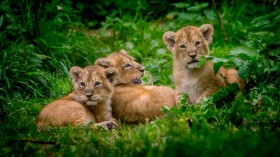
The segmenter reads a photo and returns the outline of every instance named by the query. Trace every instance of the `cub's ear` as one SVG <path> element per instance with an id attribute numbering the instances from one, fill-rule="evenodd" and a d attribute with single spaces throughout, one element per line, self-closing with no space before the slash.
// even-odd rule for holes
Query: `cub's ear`
<path id="1" fill-rule="evenodd" d="M 113 61 L 109 59 L 104 58 L 100 58 L 95 61 L 95 65 L 100 66 L 104 68 L 114 67 L 116 63 Z"/>
<path id="2" fill-rule="evenodd" d="M 75 84 L 77 81 L 78 83 L 78 80 L 82 71 L 83 71 L 83 69 L 77 66 L 73 66 L 70 70 L 70 75 L 72 79 L 72 83 Z"/>
<path id="3" fill-rule="evenodd" d="M 163 36 L 163 40 L 169 50 L 172 51 L 172 47 L 173 48 L 175 44 L 175 40 L 176 34 L 174 32 L 170 31 L 166 32 L 165 32 Z"/>
<path id="4" fill-rule="evenodd" d="M 208 44 L 210 44 L 212 42 L 212 38 L 214 31 L 213 26 L 209 24 L 203 24 L 203 25 L 199 27 L 200 32 L 201 32 Z"/>
<path id="5" fill-rule="evenodd" d="M 116 84 L 118 79 L 119 79 L 119 73 L 117 69 L 112 67 L 110 67 L 104 70 L 105 74 L 106 77 L 108 81 L 114 85 Z"/>

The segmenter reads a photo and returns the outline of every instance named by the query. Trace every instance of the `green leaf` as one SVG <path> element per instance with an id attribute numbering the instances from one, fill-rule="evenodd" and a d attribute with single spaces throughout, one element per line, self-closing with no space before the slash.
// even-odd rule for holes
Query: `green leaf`
<path id="1" fill-rule="evenodd" d="M 201 4 L 196 4 L 196 5 L 188 8 L 188 11 L 190 11 L 194 12 L 199 11 L 207 7 L 208 5 L 208 3 L 199 3 Z"/>
<path id="2" fill-rule="evenodd" d="M 224 62 L 219 61 L 219 62 L 214 63 L 214 71 L 215 75 L 216 75 L 219 69 L 222 65 Z"/>
<path id="3" fill-rule="evenodd" d="M 207 19 L 211 20 L 215 20 L 215 18 L 213 10 L 205 10 L 203 11 L 204 15 L 208 18 Z"/>
<path id="4" fill-rule="evenodd" d="M 205 56 L 201 56 L 199 59 L 199 66 L 197 67 L 202 67 L 205 63 L 213 59 L 213 56 L 209 56 L 203 55 Z"/>
<path id="5" fill-rule="evenodd" d="M 222 65 L 224 63 L 228 62 L 228 60 L 223 58 L 217 58 L 215 56 L 213 60 L 214 64 L 214 71 L 215 75 L 216 75 L 219 69 Z"/>
<path id="6" fill-rule="evenodd" d="M 250 71 L 250 67 L 249 69 L 250 65 L 251 64 L 247 61 L 244 62 L 244 63 L 240 68 L 238 72 L 239 77 L 243 79 L 247 79 L 246 78 L 248 75 Z"/>
<path id="7" fill-rule="evenodd" d="M 238 47 L 237 47 L 229 51 L 229 55 L 237 56 L 244 59 L 249 59 L 247 60 L 254 58 L 252 57 L 257 58 L 259 57 L 259 53 L 258 53 L 255 51 L 247 47 L 240 46 Z"/>
<path id="8" fill-rule="evenodd" d="M 185 8 L 191 5 L 187 4 L 189 3 L 178 2 L 180 3 L 175 3 L 171 4 L 173 5 L 177 8 Z"/>
<path id="9" fill-rule="evenodd" d="M 276 24 L 280 22 L 279 20 L 280 16 L 280 11 L 279 9 L 275 11 L 264 15 L 256 18 L 252 20 L 251 25 L 253 27 L 257 28 L 261 28 L 265 27 L 268 28 L 272 28 L 278 25 Z"/>
<path id="10" fill-rule="evenodd" d="M 198 21 L 202 19 L 203 18 L 199 15 L 201 14 L 195 13 L 177 13 L 179 19 L 187 20 L 192 21 Z"/>
<path id="11" fill-rule="evenodd" d="M 213 66 L 215 74 L 217 73 L 222 64 L 227 62 L 230 60 L 222 58 L 218 58 L 213 56 L 203 55 L 205 56 L 201 56 L 199 59 L 199 67 L 203 66 L 205 63 L 211 60 L 212 60 L 214 64 L 214 68 Z"/>
<path id="12" fill-rule="evenodd" d="M 180 100 L 180 104 L 186 104 L 187 100 L 188 102 L 188 97 L 189 97 L 187 93 L 184 93 L 181 98 Z"/>
<path id="13" fill-rule="evenodd" d="M 265 67 L 264 72 L 269 72 L 280 71 L 280 63 L 277 63 L 274 67 L 270 68 L 266 68 Z"/>
<path id="14" fill-rule="evenodd" d="M 0 18 L 0 30 L 1 28 L 1 27 L 3 23 L 3 16 L 4 18 L 3 14 Z"/>

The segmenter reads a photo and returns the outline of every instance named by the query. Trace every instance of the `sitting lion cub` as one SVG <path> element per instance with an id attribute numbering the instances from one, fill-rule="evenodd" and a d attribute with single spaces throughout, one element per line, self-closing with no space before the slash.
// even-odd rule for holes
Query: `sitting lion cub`
<path id="1" fill-rule="evenodd" d="M 168 87 L 164 86 L 154 86 L 142 85 L 140 79 L 143 75 L 144 71 L 144 67 L 138 63 L 130 56 L 123 50 L 121 51 L 110 55 L 105 58 L 98 59 L 94 64 L 101 66 L 105 68 L 113 66 L 118 69 L 120 76 L 116 85 L 114 91 L 112 98 L 112 102 L 113 116 L 123 122 L 130 123 L 139 123 L 152 120 L 157 117 L 163 116 L 161 112 L 160 113 L 160 108 L 164 106 L 175 106 L 175 94 L 174 90 Z"/>
<path id="2" fill-rule="evenodd" d="M 245 85 L 243 80 L 238 77 L 237 70 L 233 69 L 228 70 L 223 67 L 220 68 L 216 75 L 214 74 L 213 65 L 212 61 L 208 62 L 200 68 L 198 67 L 199 57 L 202 55 L 209 55 L 210 51 L 208 46 L 212 41 L 212 36 L 214 31 L 212 26 L 208 24 L 205 24 L 199 27 L 190 26 L 179 29 L 176 33 L 168 31 L 163 36 L 163 40 L 167 47 L 173 54 L 173 75 L 176 88 L 176 101 L 178 102 L 183 93 L 187 93 L 189 96 L 189 100 L 191 104 L 198 103 L 205 97 L 210 95 L 215 92 L 220 88 L 226 86 L 227 83 L 237 83 L 240 89 L 243 89 Z"/>
<path id="3" fill-rule="evenodd" d="M 113 91 L 113 87 L 119 75 L 117 69 L 113 68 L 109 68 L 105 69 L 97 66 L 88 66 L 83 69 L 79 67 L 75 66 L 71 68 L 70 73 L 72 79 L 72 83 L 74 87 L 74 91 L 68 95 L 61 98 L 52 102 L 44 107 L 40 112 L 37 121 L 37 127 L 40 128 L 48 126 L 55 126 L 78 125 L 85 125 L 91 122 L 96 122 L 91 128 L 95 128 L 98 126 L 104 127 L 106 129 L 110 129 L 114 127 L 114 126 L 118 127 L 117 121 L 112 117 L 111 108 L 110 104 Z"/>

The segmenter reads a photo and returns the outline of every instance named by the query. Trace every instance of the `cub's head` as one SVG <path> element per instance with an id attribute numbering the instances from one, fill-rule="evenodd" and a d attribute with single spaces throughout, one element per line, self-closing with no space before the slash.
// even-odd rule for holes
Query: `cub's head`
<path id="1" fill-rule="evenodd" d="M 117 81 L 117 84 L 141 84 L 141 80 L 140 79 L 144 74 L 144 70 L 145 70 L 144 66 L 143 66 L 135 61 L 134 58 L 129 55 L 123 50 L 119 51 L 121 52 L 118 52 L 111 54 L 105 58 L 101 58 L 97 60 L 96 59 L 95 65 L 101 66 L 105 68 L 112 67 L 116 67 L 114 68 L 118 69 L 120 77 L 119 78 Z"/>
<path id="2" fill-rule="evenodd" d="M 114 85 L 119 76 L 118 70 L 117 69 L 112 67 L 104 69 L 104 68 L 97 66 L 90 66 L 86 67 L 83 69 L 79 67 L 75 66 L 71 68 L 70 73 L 72 79 L 72 83 L 74 87 L 74 91 L 72 95 L 73 96 L 74 96 L 76 100 L 82 103 L 84 103 L 88 105 L 97 105 L 97 104 L 105 102 L 110 101 Z"/>
<path id="3" fill-rule="evenodd" d="M 163 34 L 163 40 L 167 47 L 173 54 L 174 59 L 188 68 L 198 68 L 198 60 L 201 55 L 209 55 L 210 53 L 208 44 L 209 45 L 212 41 L 213 31 L 214 33 L 213 27 L 209 24 L 205 24 L 199 27 L 189 26 L 180 29 L 176 32 L 177 33 L 169 31 Z"/>

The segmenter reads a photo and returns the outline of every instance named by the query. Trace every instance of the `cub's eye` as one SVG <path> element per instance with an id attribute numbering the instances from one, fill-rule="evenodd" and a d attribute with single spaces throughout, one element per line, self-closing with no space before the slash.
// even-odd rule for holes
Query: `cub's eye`
<path id="1" fill-rule="evenodd" d="M 186 45 L 185 44 L 181 44 L 180 46 L 179 44 L 179 48 L 184 49 L 186 48 Z"/>
<path id="2" fill-rule="evenodd" d="M 80 85 L 84 87 L 86 85 L 85 82 L 81 82 Z"/>
<path id="3" fill-rule="evenodd" d="M 128 62 L 127 65 L 126 63 L 124 67 L 127 68 L 131 66 L 130 62 L 129 64 Z"/>
<path id="4" fill-rule="evenodd" d="M 201 44 L 201 42 L 197 41 L 195 42 L 195 46 L 197 46 Z"/>
<path id="5" fill-rule="evenodd" d="M 102 84 L 99 82 L 95 82 L 95 84 L 93 85 L 98 86 Z"/>

